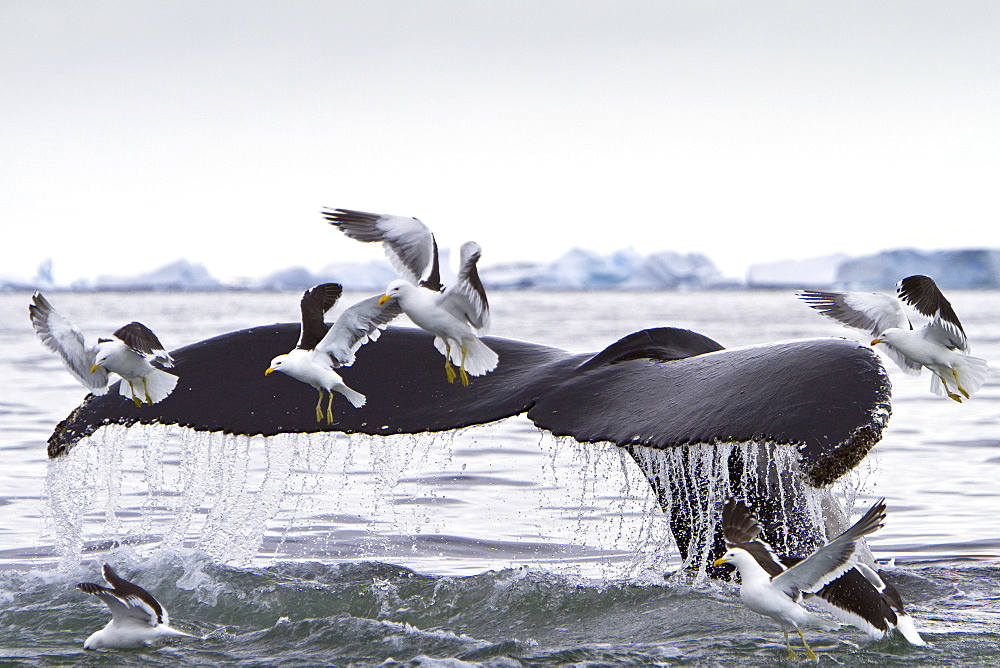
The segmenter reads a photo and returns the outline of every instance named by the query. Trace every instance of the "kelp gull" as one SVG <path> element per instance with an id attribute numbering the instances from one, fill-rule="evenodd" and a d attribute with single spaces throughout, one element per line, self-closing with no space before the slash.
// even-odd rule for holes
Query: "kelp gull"
<path id="1" fill-rule="evenodd" d="M 918 375 L 924 366 L 932 372 L 931 391 L 940 396 L 945 395 L 958 402 L 979 390 L 985 382 L 987 363 L 984 359 L 972 357 L 965 332 L 953 308 L 932 279 L 926 276 L 914 275 L 903 279 L 898 286 L 898 300 L 889 295 L 877 293 L 800 291 L 798 296 L 823 314 L 848 326 L 866 331 L 875 337 L 871 342 L 873 346 L 881 344 L 889 356 L 908 374 Z M 921 314 L 932 319 L 923 328 L 915 330 L 899 300 L 912 306 Z"/>
<path id="2" fill-rule="evenodd" d="M 428 227 L 416 218 L 375 214 L 344 209 L 323 212 L 327 220 L 350 237 L 365 242 L 382 241 L 388 257 L 398 272 L 406 276 L 406 280 L 396 280 L 389 284 L 381 302 L 395 299 L 413 324 L 435 335 L 434 345 L 445 356 L 445 368 L 448 382 L 453 383 L 456 377 L 453 363 L 459 366 L 458 376 L 465 387 L 469 385 L 469 375 L 480 376 L 496 368 L 499 356 L 478 338 L 487 331 L 489 323 L 489 306 L 485 290 L 478 276 L 477 263 L 481 255 L 481 246 L 472 240 L 462 245 L 459 271 L 455 282 L 446 288 L 441 287 L 437 246 L 435 238 Z"/>

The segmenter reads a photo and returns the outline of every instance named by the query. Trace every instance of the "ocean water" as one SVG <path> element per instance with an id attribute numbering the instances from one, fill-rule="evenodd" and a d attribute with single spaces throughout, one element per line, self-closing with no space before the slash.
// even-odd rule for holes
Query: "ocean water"
<path id="1" fill-rule="evenodd" d="M 28 293 L 0 294 L 0 663 L 16 665 L 108 664 L 387 665 L 768 665 L 787 662 L 779 630 L 740 605 L 734 586 L 675 573 L 680 563 L 663 519 L 635 465 L 610 446 L 584 445 L 542 433 L 521 417 L 450 433 L 387 438 L 284 435 L 268 439 L 206 435 L 165 427 L 107 428 L 59 460 L 48 462 L 44 443 L 53 429 L 87 394 L 33 335 L 27 315 Z M 949 293 L 977 353 L 992 363 L 987 386 L 963 405 L 929 394 L 929 377 L 910 378 L 887 363 L 893 383 L 893 416 L 880 444 L 859 468 L 835 487 L 846 504 L 860 510 L 883 495 L 889 506 L 887 525 L 868 541 L 877 559 L 894 562 L 883 574 L 898 587 L 930 648 L 916 648 L 897 637 L 874 642 L 852 627 L 806 633 L 822 663 L 846 665 L 997 665 L 1000 652 L 1000 295 L 989 292 Z M 786 292 L 608 293 L 500 293 L 491 294 L 494 334 L 566 348 L 575 352 L 597 351 L 628 333 L 648 326 L 693 328 L 728 347 L 814 336 L 852 336 L 852 332 L 818 316 Z M 296 320 L 298 293 L 151 294 L 48 294 L 57 309 L 88 333 L 106 333 L 135 318 L 151 326 L 170 349 L 243 327 Z M 174 626 L 199 636 L 153 649 L 85 653 L 82 641 L 108 621 L 103 605 L 74 588 L 77 581 L 98 581 L 104 561 L 155 594 L 170 612 Z"/>

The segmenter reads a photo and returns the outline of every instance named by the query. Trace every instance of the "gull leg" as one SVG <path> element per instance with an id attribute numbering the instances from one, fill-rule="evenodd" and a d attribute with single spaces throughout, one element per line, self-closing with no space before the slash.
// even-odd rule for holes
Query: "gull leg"
<path id="1" fill-rule="evenodd" d="M 971 398 L 970 394 L 961 386 L 957 371 L 954 367 L 952 370 L 957 388 L 966 398 Z"/>
<path id="2" fill-rule="evenodd" d="M 334 414 L 332 410 L 332 403 L 334 394 L 332 391 L 328 393 L 328 400 L 326 416 L 327 424 L 335 424 Z"/>
<path id="3" fill-rule="evenodd" d="M 788 651 L 789 659 L 797 660 L 798 656 L 797 655 L 792 648 L 787 631 L 783 629 L 783 633 Z"/>
<path id="4" fill-rule="evenodd" d="M 803 633 L 801 629 L 797 627 L 798 633 L 802 641 L 804 647 L 810 660 L 816 661 L 817 657 L 806 641 Z"/>
<path id="5" fill-rule="evenodd" d="M 462 349 L 462 359 L 460 369 L 460 375 L 462 384 L 467 387 L 470 381 L 467 373 L 465 369 L 465 361 L 467 350 L 463 345 Z"/>
<path id="6" fill-rule="evenodd" d="M 132 395 L 132 400 L 135 406 L 138 407 L 142 406 L 141 400 L 137 397 L 136 393 L 136 389 L 132 382 L 121 379 L 123 383 L 127 382 Z"/>
<path id="7" fill-rule="evenodd" d="M 152 405 L 153 402 L 148 392 L 148 388 L 145 376 L 142 380 L 143 385 L 143 389 L 145 396 L 145 400 L 148 405 Z"/>
<path id="8" fill-rule="evenodd" d="M 961 403 L 962 401 L 961 397 L 957 394 L 951 391 L 947 380 L 945 376 L 938 374 L 938 377 L 941 381 L 946 393 L 948 397 L 957 402 Z M 956 374 L 956 381 L 957 379 L 957 372 Z"/>
<path id="9" fill-rule="evenodd" d="M 446 341 L 445 365 L 446 375 L 449 384 L 453 384 L 456 378 L 456 374 L 450 360 L 450 343 Z"/>
<path id="10" fill-rule="evenodd" d="M 318 391 L 319 396 L 315 410 L 316 414 L 316 422 L 322 422 L 324 418 L 323 412 L 321 408 L 322 401 L 324 393 L 322 389 Z"/>

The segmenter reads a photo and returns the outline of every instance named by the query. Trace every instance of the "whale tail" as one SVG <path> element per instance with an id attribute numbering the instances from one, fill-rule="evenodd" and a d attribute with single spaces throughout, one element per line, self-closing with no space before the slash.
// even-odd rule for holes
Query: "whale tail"
<path id="1" fill-rule="evenodd" d="M 178 381 L 177 376 L 154 367 L 152 371 L 141 378 L 130 380 L 121 380 L 119 392 L 122 396 L 142 403 L 155 404 L 166 398 L 174 389 Z"/>

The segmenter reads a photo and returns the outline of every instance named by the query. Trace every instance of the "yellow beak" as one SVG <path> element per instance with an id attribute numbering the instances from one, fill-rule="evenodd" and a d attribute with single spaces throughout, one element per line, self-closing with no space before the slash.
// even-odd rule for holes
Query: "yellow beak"
<path id="1" fill-rule="evenodd" d="M 718 567 L 723 565 L 727 563 L 729 563 L 722 558 L 719 558 L 713 562 L 713 566 Z"/>
<path id="2" fill-rule="evenodd" d="M 392 297 L 388 295 L 384 295 L 382 296 L 381 296 L 378 302 L 379 305 L 382 305 Z"/>
<path id="3" fill-rule="evenodd" d="M 264 373 L 265 376 L 270 375 L 275 369 L 272 367 L 267 368 Z"/>
<path id="4" fill-rule="evenodd" d="M 100 365 L 96 364 L 91 367 L 91 373 L 95 373 L 100 367 Z"/>
<path id="5" fill-rule="evenodd" d="M 876 338 L 871 341 L 870 345 L 873 346 L 883 342 L 883 338 Z"/>

